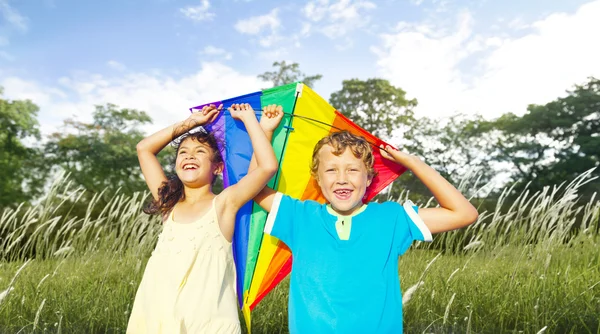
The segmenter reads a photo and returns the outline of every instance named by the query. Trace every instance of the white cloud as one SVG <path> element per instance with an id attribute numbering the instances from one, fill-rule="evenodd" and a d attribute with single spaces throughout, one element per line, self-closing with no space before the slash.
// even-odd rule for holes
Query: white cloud
<path id="1" fill-rule="evenodd" d="M 272 32 L 276 31 L 280 27 L 281 23 L 279 17 L 279 9 L 275 8 L 267 14 L 248 18 L 249 19 L 239 20 L 235 25 L 235 29 L 241 33 L 245 34 L 256 35 L 262 32 L 263 30 L 268 29 Z"/>
<path id="2" fill-rule="evenodd" d="M 247 19 L 239 20 L 235 25 L 236 30 L 243 34 L 256 35 L 259 37 L 258 44 L 264 47 L 271 47 L 284 39 L 278 32 L 281 27 L 281 22 L 279 18 L 279 8 L 275 8 L 267 14 L 259 16 L 251 17 Z"/>
<path id="3" fill-rule="evenodd" d="M 56 131 L 64 119 L 75 116 L 82 121 L 89 121 L 95 106 L 112 103 L 124 108 L 133 108 L 146 111 L 153 119 L 154 123 L 145 131 L 155 131 L 184 118 L 189 114 L 189 108 L 200 104 L 237 96 L 261 89 L 266 84 L 252 75 L 244 75 L 224 65 L 214 62 L 204 62 L 197 73 L 179 78 L 159 74 L 131 73 L 123 76 L 107 77 L 96 74 L 79 74 L 61 78 L 55 87 L 51 87 L 14 77 L 0 79 L 0 85 L 6 87 L 4 97 L 12 99 L 30 99 L 40 107 L 39 119 L 45 134 Z"/>
<path id="4" fill-rule="evenodd" d="M 267 50 L 269 51 L 262 51 L 257 54 L 259 58 L 270 62 L 279 61 L 283 58 L 289 55 L 289 49 L 284 47 L 279 47 L 281 48 L 271 49 Z"/>
<path id="5" fill-rule="evenodd" d="M 197 6 L 190 6 L 180 9 L 181 13 L 188 18 L 195 21 L 205 21 L 210 20 L 216 15 L 209 11 L 210 7 L 210 3 L 209 0 L 201 0 L 201 4 Z"/>
<path id="6" fill-rule="evenodd" d="M 479 112 L 488 117 L 495 117 L 506 112 L 524 113 L 528 104 L 543 104 L 565 94 L 565 90 L 585 81 L 588 76 L 600 76 L 600 43 L 590 42 L 597 40 L 597 33 L 600 29 L 600 0 L 596 0 L 580 7 L 574 14 L 556 13 L 529 24 L 530 33 L 519 37 L 507 38 L 505 33 L 498 36 L 484 36 L 473 33 L 473 19 L 469 13 L 463 13 L 458 16 L 458 23 L 449 34 L 445 28 L 425 24 L 413 25 L 401 23 L 396 33 L 382 35 L 383 45 L 371 49 L 377 54 L 380 74 L 418 99 L 419 105 L 416 109 L 417 115 L 446 116 L 456 111 L 471 113 Z"/>
<path id="7" fill-rule="evenodd" d="M 318 24 L 316 30 L 328 37 L 334 39 L 341 37 L 356 29 L 363 27 L 369 22 L 370 18 L 364 14 L 364 11 L 376 8 L 375 2 L 361 0 L 339 0 L 335 1 L 323 0 L 312 0 L 307 3 L 303 9 L 305 18 Z"/>
<path id="8" fill-rule="evenodd" d="M 0 16 L 7 22 L 12 26 L 23 32 L 27 31 L 28 28 L 27 19 L 23 16 L 16 10 L 10 6 L 7 0 L 0 0 Z"/>
<path id="9" fill-rule="evenodd" d="M 226 60 L 228 60 L 232 59 L 232 53 L 226 51 L 226 50 L 209 45 L 204 48 L 200 53 L 200 54 L 210 56 L 219 56 Z"/>
<path id="10" fill-rule="evenodd" d="M 522 17 L 517 17 L 507 23 L 508 27 L 515 30 L 520 30 L 530 28 L 530 25 L 525 22 L 524 21 Z"/>
<path id="11" fill-rule="evenodd" d="M 62 98 L 66 98 L 66 94 L 59 89 L 55 88 L 42 88 L 39 84 L 16 77 L 8 77 L 0 81 L 0 86 L 4 87 L 5 91 L 4 94 L 6 98 L 17 100 L 26 100 L 28 99 L 40 104 L 50 104 L 53 99 Z"/>
<path id="12" fill-rule="evenodd" d="M 308 22 L 303 22 L 302 25 L 302 27 L 300 31 L 300 37 L 306 37 L 310 35 L 311 29 L 312 27 L 310 23 Z"/>
<path id="13" fill-rule="evenodd" d="M 276 33 L 271 34 L 263 37 L 259 40 L 259 44 L 264 47 L 270 47 L 274 45 L 278 42 L 282 40 L 284 38 Z"/>
<path id="14" fill-rule="evenodd" d="M 125 65 L 114 60 L 111 60 L 107 62 L 107 66 L 113 69 L 118 71 L 122 71 L 126 70 L 126 66 Z"/>

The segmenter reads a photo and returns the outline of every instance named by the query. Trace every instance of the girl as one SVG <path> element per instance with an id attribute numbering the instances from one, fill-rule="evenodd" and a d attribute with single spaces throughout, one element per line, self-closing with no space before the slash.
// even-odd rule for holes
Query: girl
<path id="1" fill-rule="evenodd" d="M 278 164 L 271 146 L 259 124 L 249 104 L 235 104 L 229 109 L 231 116 L 243 122 L 249 134 L 259 166 L 236 183 L 216 195 L 211 191 L 214 178 L 225 168 L 215 137 L 203 130 L 193 133 L 187 133 L 193 128 L 214 122 L 223 107 L 205 106 L 201 112 L 194 113 L 186 120 L 168 127 L 142 140 L 136 147 L 142 172 L 154 199 L 148 211 L 162 214 L 164 226 L 156 247 L 148 262 L 135 299 L 126 333 L 241 333 L 235 289 L 235 271 L 231 246 L 236 214 L 241 206 L 258 194 L 276 172 Z M 185 133 L 178 146 L 175 167 L 176 175 L 168 180 L 156 156 L 172 139 Z M 280 109 L 270 106 L 265 108 L 265 112 L 278 113 Z"/>

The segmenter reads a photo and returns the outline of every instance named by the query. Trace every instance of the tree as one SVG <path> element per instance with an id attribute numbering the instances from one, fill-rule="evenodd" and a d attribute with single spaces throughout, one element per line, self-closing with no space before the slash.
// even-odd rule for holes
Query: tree
<path id="1" fill-rule="evenodd" d="M 0 207 L 6 207 L 32 199 L 43 191 L 43 182 L 47 172 L 37 141 L 41 139 L 39 128 L 39 124 L 36 118 L 39 108 L 29 100 L 5 100 L 0 98 L 0 146 L 0 203 Z M 0 87 L 0 97 L 3 91 Z M 27 146 L 26 142 L 31 142 Z"/>
<path id="2" fill-rule="evenodd" d="M 421 158 L 451 183 L 456 186 L 462 185 L 465 187 L 461 191 L 468 197 L 474 195 L 496 175 L 494 168 L 494 162 L 491 154 L 494 150 L 494 137 L 499 135 L 489 130 L 491 125 L 480 116 L 468 116 L 460 114 L 456 114 L 444 120 L 435 119 L 424 117 L 417 119 L 408 130 L 404 132 L 402 137 L 399 141 L 394 143 L 398 148 Z M 407 191 L 412 199 L 425 202 L 431 198 L 432 194 L 421 182 L 410 173 L 405 173 L 398 178 L 387 192 L 379 196 L 378 200 L 392 199 L 396 200 L 402 197 Z M 489 191 L 493 190 L 490 188 L 482 188 Z"/>
<path id="3" fill-rule="evenodd" d="M 284 60 L 280 62 L 274 62 L 272 66 L 276 68 L 276 70 L 270 72 L 268 71 L 262 74 L 257 77 L 263 80 L 272 82 L 274 87 L 275 87 L 295 82 L 302 82 L 308 86 L 312 87 L 314 83 L 322 78 L 322 74 L 307 76 L 300 71 L 298 63 L 287 64 Z"/>
<path id="4" fill-rule="evenodd" d="M 530 189 L 537 191 L 548 185 L 558 184 L 571 180 L 585 171 L 600 166 L 600 79 L 590 78 L 584 85 L 576 85 L 572 91 L 567 91 L 568 95 L 543 105 L 530 105 L 526 113 L 520 117 L 510 113 L 504 115 L 495 121 L 494 126 L 503 133 L 504 138 L 496 143 L 498 160 L 510 162 L 516 168 L 512 176 L 513 181 L 520 181 L 519 191 L 530 181 Z M 598 189 L 600 183 L 597 179 L 592 185 L 588 185 L 587 195 Z M 593 174 L 600 177 L 600 172 L 597 168 Z"/>
<path id="5" fill-rule="evenodd" d="M 478 176 L 480 185 L 484 184 L 491 180 L 495 174 L 492 167 L 492 154 L 495 149 L 493 139 L 499 135 L 491 131 L 492 126 L 479 115 L 469 116 L 458 114 L 454 114 L 446 120 L 435 119 L 424 117 L 415 122 L 411 129 L 405 133 L 403 140 L 405 144 L 401 146 L 412 154 L 422 157 L 427 163 L 453 184 L 458 184 L 460 180 L 475 169 Z"/>
<path id="6" fill-rule="evenodd" d="M 359 125 L 376 136 L 391 136 L 394 130 L 398 129 L 404 126 L 407 128 L 414 122 L 413 108 L 418 104 L 415 99 L 407 100 L 405 91 L 390 84 L 387 80 L 374 78 L 363 81 L 358 79 L 346 80 L 342 82 L 342 90 L 332 93 L 329 101 L 332 106 L 336 107 L 339 111 Z"/>
<path id="7" fill-rule="evenodd" d="M 105 189 L 111 197 L 119 186 L 125 194 L 130 194 L 136 191 L 146 191 L 146 186 L 139 169 L 136 150 L 136 144 L 145 136 L 138 127 L 151 122 L 151 118 L 144 112 L 132 109 L 118 109 L 116 105 L 108 104 L 104 106 L 96 106 L 92 123 L 86 123 L 70 119 L 64 121 L 64 130 L 51 135 L 46 146 L 49 160 L 71 174 L 72 179 L 91 193 L 98 193 Z"/>

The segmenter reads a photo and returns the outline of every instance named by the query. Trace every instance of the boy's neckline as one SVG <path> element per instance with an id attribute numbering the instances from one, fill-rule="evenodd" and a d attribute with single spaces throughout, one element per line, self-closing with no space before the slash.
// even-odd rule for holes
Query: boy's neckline
<path id="1" fill-rule="evenodd" d="M 340 217 L 353 217 L 363 212 L 367 207 L 367 205 L 363 203 L 361 207 L 354 211 L 352 214 L 348 215 L 343 215 L 334 210 L 331 206 L 331 204 L 327 204 L 326 207 L 327 211 L 332 215 L 339 218 Z"/>

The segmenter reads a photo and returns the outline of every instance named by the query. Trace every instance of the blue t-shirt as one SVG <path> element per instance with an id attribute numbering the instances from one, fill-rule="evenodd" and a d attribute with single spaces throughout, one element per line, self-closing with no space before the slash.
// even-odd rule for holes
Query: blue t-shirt
<path id="1" fill-rule="evenodd" d="M 402 333 L 402 300 L 398 272 L 398 257 L 408 249 L 414 240 L 431 241 L 431 233 L 418 215 L 412 203 L 407 203 L 403 206 L 395 202 L 369 203 L 364 211 L 352 217 L 352 226 L 348 240 L 340 240 L 335 227 L 337 217 L 329 213 L 326 205 L 311 201 L 302 201 L 277 193 L 265 227 L 265 232 L 283 241 L 292 251 L 293 260 L 290 285 L 289 306 L 289 333 Z"/>

